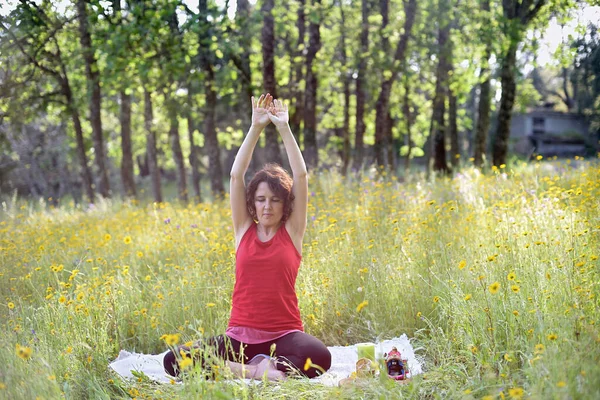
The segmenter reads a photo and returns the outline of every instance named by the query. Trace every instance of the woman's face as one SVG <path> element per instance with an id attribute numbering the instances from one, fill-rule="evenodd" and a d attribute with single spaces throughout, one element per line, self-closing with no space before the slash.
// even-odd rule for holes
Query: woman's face
<path id="1" fill-rule="evenodd" d="M 279 224 L 283 216 L 284 200 L 272 192 L 267 182 L 260 182 L 255 193 L 254 198 L 255 209 L 258 222 L 264 226 L 275 226 Z"/>

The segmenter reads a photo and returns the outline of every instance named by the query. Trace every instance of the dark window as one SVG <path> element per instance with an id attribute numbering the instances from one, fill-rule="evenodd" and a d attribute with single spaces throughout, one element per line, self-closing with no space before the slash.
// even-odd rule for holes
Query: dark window
<path id="1" fill-rule="evenodd" d="M 533 135 L 541 135 L 545 134 L 545 122 L 544 118 L 538 117 L 534 117 L 533 120 Z"/>

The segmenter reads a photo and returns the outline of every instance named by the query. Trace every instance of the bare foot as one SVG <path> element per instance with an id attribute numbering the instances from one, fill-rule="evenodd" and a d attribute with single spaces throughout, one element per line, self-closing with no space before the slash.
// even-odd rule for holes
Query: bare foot
<path id="1" fill-rule="evenodd" d="M 265 358 L 257 364 L 253 374 L 252 375 L 252 379 L 262 380 L 266 376 L 267 379 L 271 381 L 281 381 L 286 379 L 286 376 L 284 372 L 277 370 L 274 360 L 269 358 Z"/>

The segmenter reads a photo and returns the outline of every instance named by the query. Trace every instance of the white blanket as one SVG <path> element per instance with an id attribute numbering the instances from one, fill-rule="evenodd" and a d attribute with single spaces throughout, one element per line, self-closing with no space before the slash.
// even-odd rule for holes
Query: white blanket
<path id="1" fill-rule="evenodd" d="M 135 379 L 135 373 L 142 373 L 153 381 L 167 383 L 171 382 L 172 377 L 165 373 L 163 366 L 163 359 L 167 351 L 157 355 L 151 355 L 129 352 L 122 349 L 117 358 L 108 366 L 124 379 Z M 356 345 L 350 346 L 336 346 L 328 347 L 332 356 L 332 367 L 323 375 L 310 381 L 319 382 L 328 386 L 337 386 L 340 380 L 349 376 L 355 369 L 355 365 L 358 359 Z M 413 349 L 406 335 L 404 333 L 401 337 L 383 341 L 376 344 L 376 357 L 380 358 L 395 346 L 401 353 L 403 358 L 408 359 L 408 365 L 411 376 L 422 373 L 422 366 L 415 356 Z"/>

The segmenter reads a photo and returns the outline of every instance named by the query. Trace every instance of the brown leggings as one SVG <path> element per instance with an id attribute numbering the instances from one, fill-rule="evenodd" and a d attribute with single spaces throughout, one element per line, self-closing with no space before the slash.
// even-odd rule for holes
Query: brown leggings
<path id="1" fill-rule="evenodd" d="M 198 342 L 194 345 L 194 349 L 213 348 L 213 354 L 222 359 L 240 363 L 246 363 L 258 354 L 272 355 L 276 360 L 277 369 L 289 374 L 294 373 L 299 373 L 310 378 L 314 378 L 322 373 L 318 368 L 312 367 L 304 369 L 308 357 L 313 365 L 317 365 L 325 371 L 331 367 L 331 354 L 325 345 L 318 339 L 303 332 L 293 332 L 272 341 L 256 344 L 243 344 L 243 355 L 240 351 L 242 343 L 225 335 L 210 338 L 203 342 Z M 170 351 L 165 356 L 163 363 L 166 372 L 172 376 L 177 376 L 179 372 L 177 358 L 174 352 Z M 175 350 L 190 354 L 190 348 L 182 346 Z M 200 360 L 204 366 L 206 356 L 200 358 Z M 272 353 L 271 349 L 272 344 L 276 345 Z M 200 351 L 194 354 L 207 354 Z"/>

